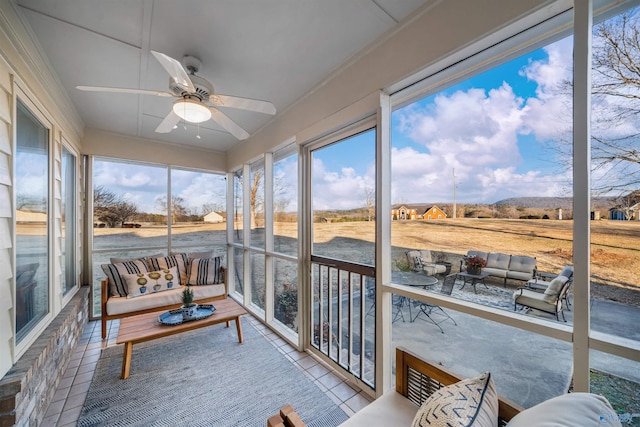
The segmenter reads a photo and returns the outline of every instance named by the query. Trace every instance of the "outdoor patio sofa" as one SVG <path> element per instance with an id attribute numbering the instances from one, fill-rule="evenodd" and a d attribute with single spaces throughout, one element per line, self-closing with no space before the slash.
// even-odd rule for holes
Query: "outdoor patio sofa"
<path id="1" fill-rule="evenodd" d="M 491 253 L 474 250 L 468 250 L 466 257 L 478 256 L 486 261 L 486 265 L 482 270 L 483 273 L 488 273 L 488 276 L 496 277 L 504 279 L 504 286 L 506 289 L 507 279 L 519 280 L 526 282 L 535 277 L 536 269 L 536 258 L 528 256 L 512 255 L 500 253 Z M 461 262 L 460 271 L 464 270 L 464 258 Z"/>
<path id="2" fill-rule="evenodd" d="M 225 267 L 221 265 L 222 257 L 216 257 L 213 252 L 191 254 L 177 253 L 166 256 L 160 254 L 134 259 L 111 259 L 111 264 L 103 264 L 102 268 L 107 276 L 101 283 L 101 315 L 102 339 L 107 337 L 107 321 L 155 311 L 168 310 L 182 306 L 182 291 L 188 282 L 194 294 L 194 303 L 207 303 L 226 298 L 228 293 Z M 165 276 L 167 271 L 171 271 L 175 284 L 156 285 L 159 281 L 155 279 L 156 287 L 160 285 L 159 292 L 151 291 L 155 276 L 149 277 L 150 272 L 163 271 Z M 127 287 L 127 277 L 130 283 L 134 275 L 146 279 L 151 283 L 144 295 L 137 293 L 131 293 L 131 284 Z"/>
<path id="3" fill-rule="evenodd" d="M 429 250 L 411 250 L 406 252 L 407 260 L 413 271 L 425 272 L 424 273 L 429 276 L 433 276 L 437 274 L 441 274 L 446 272 L 447 268 L 446 264 L 437 263 L 433 261 L 431 251 Z"/>
<path id="4" fill-rule="evenodd" d="M 399 346 L 396 350 L 396 390 L 390 390 L 351 417 L 340 427 L 368 427 L 425 425 L 490 425 L 485 422 L 497 418 L 497 426 L 528 427 L 559 425 L 567 427 L 581 427 L 595 425 L 605 418 L 613 426 L 621 427 L 616 413 L 605 397 L 594 394 L 586 393 L 571 393 L 550 399 L 526 410 L 505 398 L 498 396 L 492 380 L 487 380 L 479 400 L 458 398 L 469 388 L 476 389 L 478 381 L 490 373 L 485 373 L 476 378 L 465 380 L 442 367 L 427 362 Z M 420 424 L 413 424 L 414 418 L 420 420 Z M 455 405 L 451 405 L 453 399 L 457 399 Z M 455 406 L 454 411 L 447 410 Z M 470 424 L 469 419 L 476 421 Z"/>

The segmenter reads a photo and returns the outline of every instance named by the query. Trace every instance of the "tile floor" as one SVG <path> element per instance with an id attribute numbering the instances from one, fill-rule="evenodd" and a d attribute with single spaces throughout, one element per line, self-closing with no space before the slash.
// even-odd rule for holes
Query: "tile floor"
<path id="1" fill-rule="evenodd" d="M 42 426 L 76 426 L 78 418 L 91 382 L 96 365 L 103 347 L 114 346 L 120 321 L 110 321 L 107 339 L 103 341 L 100 335 L 101 330 L 99 321 L 88 322 L 47 411 Z M 315 358 L 304 352 L 299 352 L 291 346 L 252 316 L 248 315 L 242 319 L 251 324 L 273 344 L 292 363 L 300 369 L 332 400 L 349 416 L 350 416 L 370 403 L 370 398 L 364 393 L 352 388 L 338 372 L 326 366 Z"/>

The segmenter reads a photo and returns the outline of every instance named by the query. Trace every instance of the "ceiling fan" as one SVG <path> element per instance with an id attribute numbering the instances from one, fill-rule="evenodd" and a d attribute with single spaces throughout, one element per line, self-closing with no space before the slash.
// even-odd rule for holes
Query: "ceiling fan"
<path id="1" fill-rule="evenodd" d="M 167 133 L 174 129 L 180 120 L 193 123 L 201 123 L 212 119 L 239 140 L 246 139 L 251 135 L 216 107 L 226 107 L 253 111 L 272 115 L 276 114 L 276 108 L 271 102 L 225 95 L 215 93 L 212 84 L 203 78 L 195 75 L 200 68 L 201 64 L 200 60 L 193 56 L 184 56 L 183 61 L 184 67 L 179 61 L 159 52 L 150 51 L 170 75 L 169 86 L 169 91 L 161 91 L 137 89 L 91 86 L 76 86 L 78 90 L 100 92 L 127 93 L 179 98 L 173 103 L 172 109 L 155 130 L 159 133 Z"/>

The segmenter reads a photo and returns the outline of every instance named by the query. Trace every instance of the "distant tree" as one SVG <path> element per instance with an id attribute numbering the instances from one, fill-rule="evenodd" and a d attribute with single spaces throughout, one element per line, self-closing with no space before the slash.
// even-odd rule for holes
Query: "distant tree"
<path id="1" fill-rule="evenodd" d="M 364 190 L 365 196 L 364 202 L 368 217 L 369 222 L 375 215 L 375 205 L 376 199 L 375 188 L 367 186 Z"/>
<path id="2" fill-rule="evenodd" d="M 257 226 L 257 218 L 262 214 L 264 214 L 264 201 L 263 197 L 264 191 L 263 178 L 263 174 L 262 170 L 257 170 L 252 173 L 251 180 L 251 185 L 249 199 L 250 197 L 250 206 L 251 224 L 252 228 Z"/>
<path id="3" fill-rule="evenodd" d="M 136 205 L 132 203 L 123 200 L 122 197 L 102 186 L 99 186 L 94 189 L 94 215 L 96 219 L 106 224 L 110 227 L 123 226 L 126 221 L 138 214 L 138 209 Z"/>
<path id="4" fill-rule="evenodd" d="M 179 221 L 185 221 L 189 214 L 185 205 L 185 201 L 182 197 L 178 196 L 171 196 L 171 215 L 172 223 L 175 223 Z M 167 197 L 163 195 L 157 202 L 162 212 L 168 213 L 167 201 Z"/>
<path id="5" fill-rule="evenodd" d="M 607 21 L 597 26 L 593 51 L 593 78 L 592 89 L 598 109 L 604 107 L 607 113 L 600 118 L 593 135 L 593 160 L 595 168 L 616 171 L 616 180 L 610 180 L 603 190 L 636 188 L 640 183 L 640 142 L 637 125 L 640 120 L 640 15 L 637 9 L 622 14 L 619 18 Z M 635 122 L 634 132 L 620 136 L 611 136 L 607 130 L 613 126 L 617 126 L 626 122 Z"/>
<path id="6" fill-rule="evenodd" d="M 592 182 L 594 192 L 604 194 L 613 191 L 624 192 L 637 188 L 640 184 L 640 18 L 640 9 L 636 8 L 595 26 L 592 53 L 592 105 L 592 170 L 599 173 L 600 179 Z M 561 95 L 570 96 L 572 92 L 572 81 L 565 81 L 560 89 Z M 571 157 L 572 144 L 568 142 L 559 148 L 564 158 Z"/>
<path id="7" fill-rule="evenodd" d="M 635 206 L 640 202 L 640 190 L 637 190 L 626 195 L 622 196 L 617 199 L 618 207 L 624 215 L 625 220 L 629 220 L 633 219 L 635 210 Z"/>

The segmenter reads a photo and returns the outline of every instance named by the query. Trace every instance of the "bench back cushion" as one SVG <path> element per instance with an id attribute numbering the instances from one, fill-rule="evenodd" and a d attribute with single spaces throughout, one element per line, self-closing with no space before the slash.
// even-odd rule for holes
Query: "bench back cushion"
<path id="1" fill-rule="evenodd" d="M 509 264 L 511 256 L 506 254 L 496 253 L 489 253 L 487 257 L 487 263 L 486 268 L 492 268 L 504 270 L 509 270 Z"/>
<path id="2" fill-rule="evenodd" d="M 519 256 L 513 255 L 510 260 L 508 270 L 513 271 L 521 272 L 530 274 L 532 276 L 536 266 L 536 260 L 534 257 L 524 256 Z"/>

